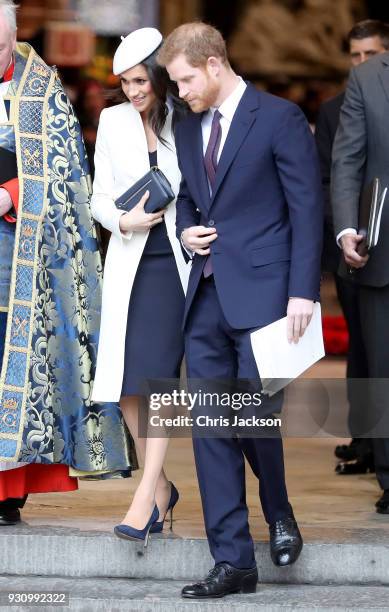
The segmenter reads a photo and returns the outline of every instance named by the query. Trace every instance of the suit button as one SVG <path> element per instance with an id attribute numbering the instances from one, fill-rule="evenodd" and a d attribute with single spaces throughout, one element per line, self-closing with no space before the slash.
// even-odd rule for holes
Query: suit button
<path id="1" fill-rule="evenodd" d="M 211 218 L 208 222 L 208 226 L 213 227 L 215 224 L 214 220 L 212 219 Z"/>

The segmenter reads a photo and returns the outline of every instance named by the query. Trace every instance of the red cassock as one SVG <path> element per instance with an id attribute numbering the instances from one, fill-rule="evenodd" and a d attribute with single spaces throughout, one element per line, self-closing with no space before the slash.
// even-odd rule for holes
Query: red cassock
<path id="1" fill-rule="evenodd" d="M 31 493 L 62 492 L 77 490 L 78 486 L 77 479 L 69 476 L 69 466 L 56 464 L 52 465 L 32 464 L 17 468 L 0 472 L 0 502 L 8 498 L 20 498 Z"/>

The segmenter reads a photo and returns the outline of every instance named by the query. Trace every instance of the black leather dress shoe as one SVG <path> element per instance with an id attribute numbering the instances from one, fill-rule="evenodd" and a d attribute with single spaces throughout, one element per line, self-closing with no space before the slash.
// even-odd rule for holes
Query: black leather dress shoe
<path id="1" fill-rule="evenodd" d="M 5 526 L 14 525 L 20 522 L 21 518 L 19 509 L 15 508 L 16 509 L 11 509 L 6 511 L 4 510 L 0 510 L 0 526 Z"/>
<path id="2" fill-rule="evenodd" d="M 381 497 L 375 504 L 377 513 L 384 514 L 389 514 L 389 489 L 385 489 L 382 496 Z"/>
<path id="3" fill-rule="evenodd" d="M 360 474 L 373 473 L 375 472 L 375 468 L 373 455 L 367 455 L 366 457 L 360 458 L 355 461 L 345 462 L 340 462 L 335 468 L 335 472 L 340 475 L 356 475 Z"/>
<path id="4" fill-rule="evenodd" d="M 212 598 L 219 598 L 229 594 L 238 593 L 255 593 L 258 580 L 258 574 L 256 566 L 250 569 L 239 569 L 232 566 L 226 562 L 222 562 L 215 565 L 206 578 L 201 582 L 185 586 L 182 590 L 181 595 L 185 598 L 197 599 Z"/>
<path id="5" fill-rule="evenodd" d="M 290 508 L 290 515 L 283 519 L 278 520 L 269 526 L 270 538 L 270 552 L 273 563 L 277 566 L 284 566 L 293 564 L 298 558 L 301 552 L 303 545 L 303 540 L 296 521 L 293 514 L 292 508 Z"/>
<path id="6" fill-rule="evenodd" d="M 334 452 L 335 456 L 339 459 L 346 461 L 351 461 L 357 459 L 360 455 L 360 445 L 356 439 L 354 439 L 347 445 L 345 444 L 336 446 Z"/>

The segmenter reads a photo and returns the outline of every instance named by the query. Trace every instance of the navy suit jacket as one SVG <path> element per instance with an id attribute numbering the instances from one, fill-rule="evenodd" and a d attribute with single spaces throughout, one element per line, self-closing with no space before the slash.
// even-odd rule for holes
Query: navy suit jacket
<path id="1" fill-rule="evenodd" d="M 304 116 L 297 106 L 285 100 L 257 90 L 249 83 L 235 113 L 218 165 L 213 193 L 210 197 L 203 157 L 201 122 L 202 114 L 191 114 L 176 126 L 176 141 L 179 165 L 183 177 L 177 201 L 177 237 L 186 228 L 196 225 L 215 226 L 219 237 L 210 245 L 214 277 L 218 298 L 227 321 L 234 329 L 244 329 L 264 326 L 286 315 L 288 297 L 298 297 L 319 300 L 321 250 L 322 246 L 323 211 L 321 180 L 314 140 Z M 188 287 L 185 315 L 185 322 L 202 274 L 205 258 L 195 254 Z"/>

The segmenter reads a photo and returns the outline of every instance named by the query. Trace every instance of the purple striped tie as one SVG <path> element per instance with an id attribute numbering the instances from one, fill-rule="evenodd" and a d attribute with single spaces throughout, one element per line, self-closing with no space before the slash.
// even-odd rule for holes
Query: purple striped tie
<path id="1" fill-rule="evenodd" d="M 221 115 L 219 111 L 215 109 L 212 121 L 211 133 L 204 158 L 204 162 L 212 194 L 212 192 L 216 175 L 218 151 L 219 150 L 222 132 L 220 122 Z M 203 274 L 205 278 L 209 277 L 213 272 L 212 267 L 212 262 L 210 256 L 207 256 L 203 270 Z"/>

